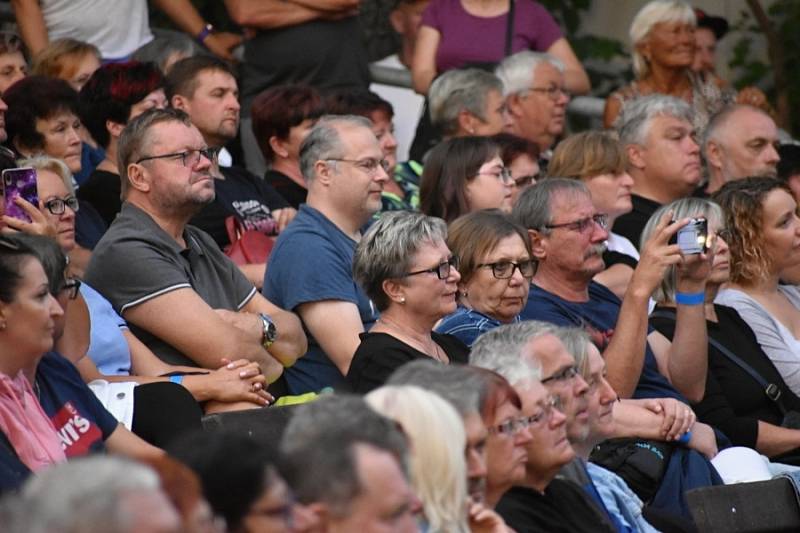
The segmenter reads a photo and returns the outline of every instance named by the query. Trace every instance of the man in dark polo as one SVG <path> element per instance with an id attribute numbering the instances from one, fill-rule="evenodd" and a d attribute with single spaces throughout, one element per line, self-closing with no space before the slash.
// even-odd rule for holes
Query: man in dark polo
<path id="1" fill-rule="evenodd" d="M 168 363 L 213 368 L 221 367 L 224 359 L 246 358 L 258 362 L 270 382 L 306 351 L 306 340 L 296 316 L 277 307 L 261 296 L 207 234 L 186 224 L 195 213 L 214 198 L 214 180 L 210 172 L 217 155 L 208 149 L 203 137 L 181 110 L 150 110 L 130 122 L 120 138 L 118 152 L 124 202 L 120 214 L 96 248 L 86 275 L 86 281 L 109 299 L 116 311 L 128 321 L 133 332 L 158 356 Z"/>

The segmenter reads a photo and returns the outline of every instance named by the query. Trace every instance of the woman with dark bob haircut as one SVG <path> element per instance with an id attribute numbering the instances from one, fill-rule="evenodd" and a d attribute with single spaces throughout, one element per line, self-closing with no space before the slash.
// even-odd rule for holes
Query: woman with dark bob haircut
<path id="1" fill-rule="evenodd" d="M 324 106 L 320 95 L 314 88 L 302 85 L 284 85 L 268 89 L 256 96 L 251 106 L 252 130 L 269 169 L 264 176 L 265 181 L 271 185 L 296 209 L 305 201 L 307 193 L 306 185 L 300 169 L 299 160 L 300 146 L 318 120 L 324 113 Z"/>
<path id="2" fill-rule="evenodd" d="M 483 333 L 504 324 L 518 322 L 520 313 L 527 303 L 530 281 L 536 271 L 536 262 L 532 259 L 527 232 L 507 215 L 498 210 L 481 210 L 460 217 L 449 225 L 448 247 L 460 258 L 459 271 L 461 275 L 459 285 L 458 309 L 441 321 L 436 331 L 453 335 L 469 346 Z"/>
<path id="3" fill-rule="evenodd" d="M 367 232 L 356 247 L 353 269 L 354 277 L 382 314 L 369 332 L 360 334 L 361 343 L 355 353 L 346 378 L 354 392 L 366 393 L 383 384 L 395 369 L 412 360 L 430 358 L 445 363 L 467 363 L 468 349 L 453 336 L 431 332 L 434 326 L 442 317 L 455 311 L 457 286 L 460 276 L 457 269 L 458 261 L 446 245 L 446 226 L 440 219 L 406 211 L 397 211 L 384 214 Z"/>
<path id="4" fill-rule="evenodd" d="M 420 194 L 420 210 L 427 215 L 442 218 L 448 223 L 462 215 L 476 210 L 497 208 L 510 213 L 512 205 L 511 174 L 502 162 L 499 146 L 488 137 L 458 137 L 444 141 L 432 149 L 426 162 L 421 179 Z"/>
<path id="5" fill-rule="evenodd" d="M 761 347 L 774 364 L 790 389 L 796 394 L 800 394 L 800 306 L 800 289 L 795 285 L 780 285 L 780 279 L 784 273 L 797 268 L 800 263 L 800 219 L 797 214 L 797 204 L 787 185 L 778 179 L 752 177 L 727 183 L 712 196 L 725 212 L 725 224 L 731 231 L 729 243 L 731 260 L 730 284 L 717 296 L 717 303 L 734 308 L 754 332 Z"/>

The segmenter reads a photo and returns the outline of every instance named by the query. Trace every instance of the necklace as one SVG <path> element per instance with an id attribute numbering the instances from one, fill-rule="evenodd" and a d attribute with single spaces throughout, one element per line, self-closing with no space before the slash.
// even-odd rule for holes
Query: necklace
<path id="1" fill-rule="evenodd" d="M 394 336 L 404 338 L 413 342 L 408 343 L 430 357 L 445 364 L 449 363 L 449 359 L 437 343 L 431 337 L 427 337 L 413 333 L 393 320 L 382 315 L 377 320 L 396 333 Z"/>

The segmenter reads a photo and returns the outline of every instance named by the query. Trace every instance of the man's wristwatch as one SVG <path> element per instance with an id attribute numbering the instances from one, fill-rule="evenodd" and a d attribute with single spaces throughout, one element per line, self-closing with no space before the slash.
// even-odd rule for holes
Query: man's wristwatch
<path id="1" fill-rule="evenodd" d="M 277 328 L 271 318 L 267 315 L 263 313 L 259 313 L 256 315 L 260 318 L 262 325 L 262 339 L 261 341 L 262 347 L 266 350 L 274 343 L 277 338 L 278 334 Z"/>

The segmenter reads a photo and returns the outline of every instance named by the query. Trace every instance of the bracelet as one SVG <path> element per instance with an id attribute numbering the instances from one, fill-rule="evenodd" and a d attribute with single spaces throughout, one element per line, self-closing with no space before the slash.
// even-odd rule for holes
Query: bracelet
<path id="1" fill-rule="evenodd" d="M 198 43 L 203 44 L 207 37 L 214 31 L 214 26 L 209 23 L 207 23 L 200 32 L 195 38 Z"/>
<path id="2" fill-rule="evenodd" d="M 684 305 L 700 305 L 704 304 L 705 300 L 705 293 L 703 290 L 702 292 L 692 293 L 685 293 L 677 292 L 675 296 L 675 300 L 677 304 Z"/>
<path id="3" fill-rule="evenodd" d="M 677 442 L 683 444 L 688 444 L 692 436 L 692 434 L 691 430 L 687 430 L 678 440 L 677 438 Z"/>
<path id="4" fill-rule="evenodd" d="M 182 384 L 184 376 L 182 375 L 173 375 L 169 377 L 169 381 L 180 385 Z"/>

